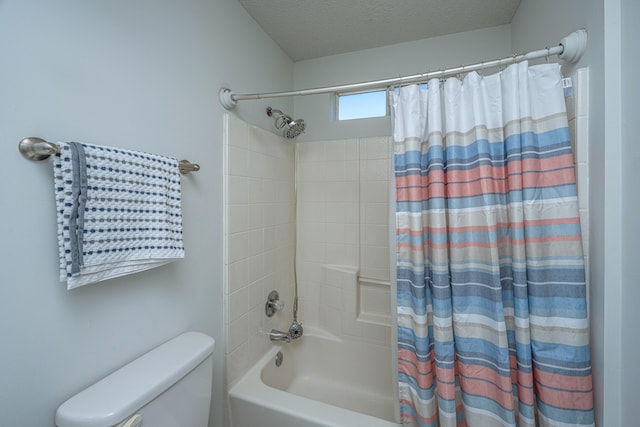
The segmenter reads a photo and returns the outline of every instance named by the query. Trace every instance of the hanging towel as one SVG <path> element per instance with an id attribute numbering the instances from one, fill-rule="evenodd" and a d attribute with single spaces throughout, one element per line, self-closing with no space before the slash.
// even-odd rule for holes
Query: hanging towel
<path id="1" fill-rule="evenodd" d="M 67 289 L 153 268 L 184 257 L 181 204 L 180 177 L 177 159 L 141 152 L 74 142 L 61 142 L 59 155 L 54 156 L 54 171 L 60 263 L 60 280 L 67 283 Z"/>

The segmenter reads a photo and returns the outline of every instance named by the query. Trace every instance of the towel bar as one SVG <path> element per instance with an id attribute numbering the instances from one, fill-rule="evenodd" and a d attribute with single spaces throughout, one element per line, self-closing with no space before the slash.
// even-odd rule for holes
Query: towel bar
<path id="1" fill-rule="evenodd" d="M 60 152 L 58 145 L 38 137 L 28 137 L 21 140 L 18 147 L 20 152 L 26 159 L 36 161 L 47 159 L 50 155 L 57 154 Z M 185 175 L 191 172 L 195 172 L 200 170 L 200 165 L 192 163 L 187 160 L 180 160 L 179 165 L 179 170 L 181 174 Z"/>

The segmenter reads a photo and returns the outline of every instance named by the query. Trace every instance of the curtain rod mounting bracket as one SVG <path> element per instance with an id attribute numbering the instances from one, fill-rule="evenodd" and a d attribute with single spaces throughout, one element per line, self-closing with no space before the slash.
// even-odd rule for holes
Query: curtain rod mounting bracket
<path id="1" fill-rule="evenodd" d="M 588 37 L 586 29 L 579 29 L 566 36 L 561 40 L 560 45 L 563 46 L 563 51 L 559 54 L 559 58 L 572 63 L 576 63 L 579 61 L 586 50 Z"/>
<path id="2" fill-rule="evenodd" d="M 237 101 L 235 98 L 235 93 L 230 89 L 223 87 L 221 87 L 218 93 L 219 98 L 220 102 L 225 109 L 230 110 L 236 107 Z"/>

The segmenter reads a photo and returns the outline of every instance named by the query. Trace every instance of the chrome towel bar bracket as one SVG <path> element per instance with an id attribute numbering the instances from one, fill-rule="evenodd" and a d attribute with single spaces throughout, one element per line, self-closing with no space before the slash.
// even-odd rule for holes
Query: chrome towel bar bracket
<path id="1" fill-rule="evenodd" d="M 22 139 L 19 143 L 19 150 L 26 159 L 36 161 L 47 159 L 51 155 L 60 153 L 59 147 L 55 144 L 49 142 L 41 138 L 35 137 L 29 137 Z"/>
<path id="2" fill-rule="evenodd" d="M 188 160 L 180 160 L 179 163 L 179 169 L 180 173 L 184 175 L 188 174 L 192 172 L 196 172 L 200 170 L 200 168 L 199 164 L 190 163 Z"/>
<path id="3" fill-rule="evenodd" d="M 18 148 L 21 154 L 28 160 L 38 161 L 46 159 L 53 155 L 57 154 L 61 151 L 57 144 L 50 142 L 38 137 L 28 137 L 23 139 L 19 143 Z M 179 160 L 179 172 L 184 175 L 201 170 L 200 169 L 200 165 L 192 163 L 187 160 Z"/>

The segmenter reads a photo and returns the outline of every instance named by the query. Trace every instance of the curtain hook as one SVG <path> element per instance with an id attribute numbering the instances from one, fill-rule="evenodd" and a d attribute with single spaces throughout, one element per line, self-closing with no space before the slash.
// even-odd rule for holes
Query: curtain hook
<path id="1" fill-rule="evenodd" d="M 549 63 L 550 50 L 548 46 L 546 48 L 546 52 L 545 59 L 546 63 Z"/>

